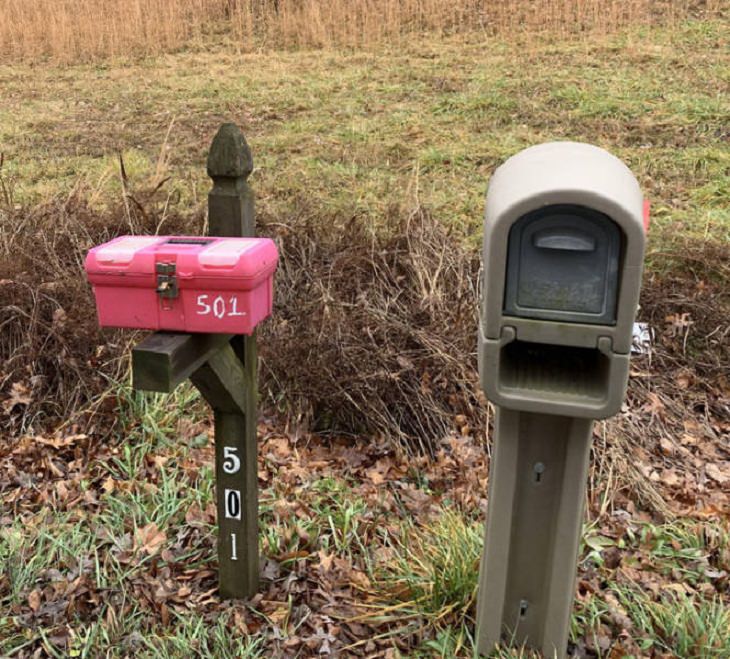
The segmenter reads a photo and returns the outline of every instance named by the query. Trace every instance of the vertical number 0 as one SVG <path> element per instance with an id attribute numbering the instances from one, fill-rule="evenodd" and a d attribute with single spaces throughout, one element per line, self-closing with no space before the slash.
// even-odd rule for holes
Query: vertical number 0
<path id="1" fill-rule="evenodd" d="M 224 458 L 223 463 L 223 471 L 227 474 L 236 474 L 240 469 L 241 464 L 240 459 L 237 454 L 237 448 L 225 446 L 223 449 Z"/>
<path id="2" fill-rule="evenodd" d="M 240 491 L 225 489 L 225 517 L 229 519 L 234 519 L 241 520 L 241 500 Z"/>

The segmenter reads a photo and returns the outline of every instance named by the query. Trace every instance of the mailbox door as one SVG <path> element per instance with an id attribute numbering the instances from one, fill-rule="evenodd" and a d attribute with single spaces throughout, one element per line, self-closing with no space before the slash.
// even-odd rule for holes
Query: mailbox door
<path id="1" fill-rule="evenodd" d="M 570 205 L 553 205 L 527 214 L 515 222 L 510 231 L 509 238 L 504 307 L 505 314 L 529 318 L 608 325 L 616 323 L 617 280 L 621 247 L 621 230 L 607 215 L 585 207 Z"/>

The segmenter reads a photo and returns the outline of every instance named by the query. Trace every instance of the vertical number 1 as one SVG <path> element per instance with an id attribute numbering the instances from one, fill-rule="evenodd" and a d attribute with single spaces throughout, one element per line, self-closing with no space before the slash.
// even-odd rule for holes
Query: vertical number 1
<path id="1" fill-rule="evenodd" d="M 231 560 L 236 561 L 237 561 L 236 533 L 231 533 Z"/>

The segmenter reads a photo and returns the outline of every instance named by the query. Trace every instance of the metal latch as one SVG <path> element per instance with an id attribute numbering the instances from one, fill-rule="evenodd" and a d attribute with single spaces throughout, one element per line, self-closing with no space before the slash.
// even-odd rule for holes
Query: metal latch
<path id="1" fill-rule="evenodd" d="M 176 266 L 174 262 L 170 263 L 166 262 L 156 262 L 157 284 L 156 292 L 163 298 L 176 298 L 178 295 L 178 284 L 175 276 Z"/>

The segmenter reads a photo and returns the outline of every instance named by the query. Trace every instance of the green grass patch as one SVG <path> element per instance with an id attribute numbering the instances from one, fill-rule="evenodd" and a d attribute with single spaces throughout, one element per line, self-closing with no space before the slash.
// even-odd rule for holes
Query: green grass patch
<path id="1" fill-rule="evenodd" d="M 7 93 L 0 111 L 0 144 L 5 155 L 4 176 L 14 182 L 15 201 L 26 204 L 67 192 L 81 183 L 85 193 L 99 206 L 122 196 L 117 153 L 123 153 L 130 191 L 143 201 L 177 209 L 202 208 L 208 184 L 203 167 L 208 142 L 223 117 L 242 124 L 258 165 L 251 179 L 257 192 L 259 213 L 280 222 L 297 215 L 358 217 L 373 224 L 385 222 L 395 208 L 423 207 L 472 238 L 479 232 L 486 184 L 495 166 L 519 149 L 546 140 L 573 139 L 594 142 L 616 153 L 635 171 L 653 204 L 656 229 L 651 238 L 655 244 L 678 234 L 721 240 L 729 238 L 730 220 L 722 193 L 727 188 L 728 154 L 725 146 L 730 109 L 723 90 L 728 80 L 727 58 L 721 46 L 726 24 L 722 18 L 684 21 L 672 27 L 637 27 L 603 39 L 537 42 L 527 51 L 481 35 L 448 38 L 435 42 L 412 41 L 363 53 L 307 52 L 236 55 L 220 53 L 176 53 L 129 65 L 79 65 L 57 69 L 17 65 L 0 67 L 0 82 Z M 149 200 L 145 194 L 167 175 L 172 178 Z"/>
<path id="2" fill-rule="evenodd" d="M 416 611 L 435 627 L 443 627 L 451 620 L 469 615 L 475 599 L 482 545 L 482 526 L 455 511 L 446 510 L 422 527 L 410 523 L 403 524 L 398 534 L 387 536 L 385 543 L 391 550 L 387 559 L 373 577 L 390 591 L 398 593 L 400 598 L 409 604 L 409 608 Z"/>

